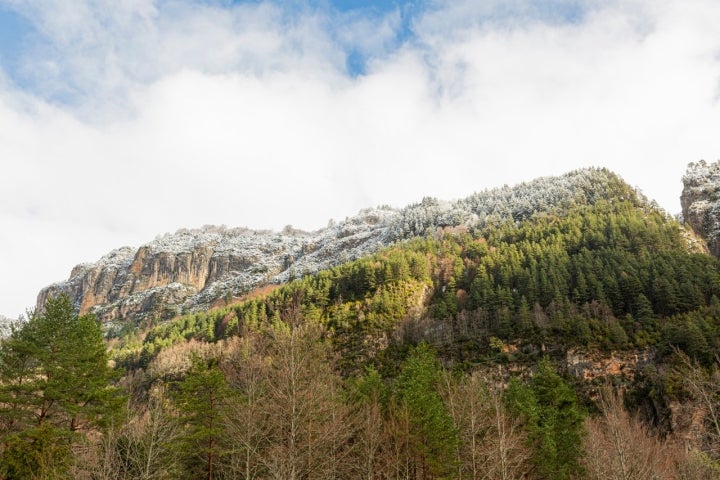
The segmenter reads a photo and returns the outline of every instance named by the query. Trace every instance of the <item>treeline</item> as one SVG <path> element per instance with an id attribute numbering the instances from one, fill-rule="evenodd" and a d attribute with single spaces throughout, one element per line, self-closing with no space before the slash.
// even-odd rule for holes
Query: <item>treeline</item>
<path id="1" fill-rule="evenodd" d="M 340 376 L 336 356 L 321 324 L 304 319 L 297 308 L 284 311 L 279 319 L 218 343 L 188 342 L 165 349 L 148 367 L 156 373 L 150 389 L 140 377 L 127 376 L 122 383 L 125 396 L 112 383 L 103 350 L 84 351 L 83 344 L 65 336 L 82 332 L 84 340 L 97 345 L 102 333 L 91 317 L 74 318 L 66 297 L 50 301 L 46 313 L 35 317 L 1 346 L 1 396 L 0 478 L 147 479 L 310 479 L 522 479 L 594 479 L 617 478 L 644 479 L 717 478 L 716 459 L 720 438 L 713 436 L 712 416 L 706 415 L 704 447 L 687 453 L 679 439 L 659 437 L 623 407 L 621 398 L 607 388 L 599 395 L 598 414 L 591 417 L 572 387 L 546 359 L 522 376 L 511 376 L 505 371 L 461 373 L 443 369 L 433 348 L 423 342 L 407 350 L 394 377 L 384 377 L 371 366 L 358 376 Z M 677 372 L 688 379 L 687 394 L 717 409 L 717 379 L 686 359 L 685 370 Z M 29 340 L 43 348 L 23 350 Z M 56 373 L 75 368 L 58 379 Z"/>

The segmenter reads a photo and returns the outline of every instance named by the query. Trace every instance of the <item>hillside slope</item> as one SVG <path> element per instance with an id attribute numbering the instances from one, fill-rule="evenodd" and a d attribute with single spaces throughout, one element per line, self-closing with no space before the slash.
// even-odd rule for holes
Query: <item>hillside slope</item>
<path id="1" fill-rule="evenodd" d="M 564 216 L 544 215 L 523 222 L 489 226 L 471 233 L 464 227 L 446 227 L 429 236 L 400 243 L 375 254 L 303 277 L 275 290 L 223 308 L 183 316 L 150 330 L 142 341 L 120 355 L 128 368 L 144 364 L 163 348 L 190 339 L 213 341 L 284 319 L 289 315 L 325 325 L 345 366 L 357 369 L 393 344 L 400 347 L 426 340 L 453 361 L 477 361 L 502 345 L 511 345 L 514 359 L 536 359 L 542 349 L 564 356 L 572 348 L 626 351 L 656 347 L 661 354 L 678 347 L 701 362 L 710 363 L 719 346 L 716 315 L 720 302 L 720 272 L 716 257 L 690 251 L 682 228 L 676 221 L 645 205 L 637 197 L 572 207 Z"/>

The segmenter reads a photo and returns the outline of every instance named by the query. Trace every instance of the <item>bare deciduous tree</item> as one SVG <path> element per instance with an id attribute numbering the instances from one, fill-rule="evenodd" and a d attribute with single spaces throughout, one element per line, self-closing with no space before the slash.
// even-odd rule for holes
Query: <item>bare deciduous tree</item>
<path id="1" fill-rule="evenodd" d="M 177 477 L 179 471 L 180 459 L 173 445 L 180 435 L 180 430 L 173 418 L 173 413 L 163 392 L 159 390 L 150 395 L 147 406 L 130 417 L 124 424 L 108 429 L 99 444 L 98 457 L 95 462 L 91 478 L 99 480 L 131 480 L 171 479 Z"/>
<path id="2" fill-rule="evenodd" d="M 518 424 L 508 413 L 505 408 L 500 387 L 492 385 L 477 372 L 456 380 L 449 375 L 445 375 L 444 392 L 445 401 L 460 436 L 460 444 L 457 451 L 457 459 L 458 467 L 457 478 L 477 480 L 484 479 L 512 480 L 523 478 L 529 469 L 530 452 L 526 445 L 526 437 Z"/>
<path id="3" fill-rule="evenodd" d="M 332 371 L 329 350 L 322 340 L 320 327 L 310 322 L 303 323 L 294 322 L 290 324 L 279 323 L 270 330 L 272 362 L 268 377 L 268 405 L 271 424 L 270 447 L 265 456 L 265 464 L 271 478 L 287 480 L 318 478 L 327 479 L 342 478 L 340 471 L 341 459 L 346 453 L 346 443 L 348 436 L 346 407 L 339 394 L 339 377 Z"/>
<path id="4" fill-rule="evenodd" d="M 268 391 L 267 376 L 269 369 L 269 359 L 266 354 L 262 338 L 254 332 L 246 332 L 242 337 L 228 341 L 226 358 L 223 364 L 223 370 L 228 380 L 229 385 L 237 391 L 238 395 L 228 411 L 225 420 L 232 447 L 223 466 L 224 471 L 234 478 L 249 480 L 265 476 L 262 458 L 264 451 L 269 447 L 270 421 L 268 413 Z"/>
<path id="5" fill-rule="evenodd" d="M 385 433 L 386 443 L 384 459 L 385 474 L 384 478 L 396 480 L 405 480 L 413 478 L 412 473 L 413 457 L 412 450 L 410 445 L 412 430 L 410 422 L 410 416 L 405 405 L 392 402 L 389 406 L 388 419 L 385 424 Z"/>
<path id="6" fill-rule="evenodd" d="M 630 414 L 623 406 L 622 396 L 607 386 L 601 390 L 599 404 L 601 416 L 586 420 L 587 434 L 584 441 L 586 454 L 584 461 L 588 476 L 591 480 L 656 480 L 677 478 L 676 467 L 676 453 L 672 445 L 652 434 L 639 418 Z"/>
<path id="7" fill-rule="evenodd" d="M 681 352 L 677 350 L 676 354 L 680 361 L 680 374 L 683 379 L 683 386 L 690 394 L 694 410 L 701 415 L 702 431 L 698 432 L 697 447 L 711 458 L 716 460 L 720 459 L 720 369 L 717 362 L 707 371 Z"/>
<path id="8" fill-rule="evenodd" d="M 364 480 L 373 480 L 381 477 L 383 464 L 383 453 L 387 446 L 385 431 L 385 419 L 383 414 L 382 395 L 384 387 L 381 377 L 376 370 L 371 369 L 363 376 L 351 383 L 351 409 L 352 447 L 349 459 L 349 474 L 354 478 L 360 478 Z"/>

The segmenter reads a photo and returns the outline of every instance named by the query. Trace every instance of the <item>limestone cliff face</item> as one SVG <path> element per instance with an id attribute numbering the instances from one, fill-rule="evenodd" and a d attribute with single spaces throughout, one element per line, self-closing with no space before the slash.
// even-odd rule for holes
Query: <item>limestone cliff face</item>
<path id="1" fill-rule="evenodd" d="M 294 230 L 289 227 L 279 233 L 219 227 L 207 227 L 197 230 L 183 230 L 165 236 L 136 249 L 125 247 L 112 251 L 95 263 L 79 265 L 73 269 L 67 281 L 54 284 L 42 290 L 38 296 L 37 307 L 42 308 L 48 298 L 63 292 L 69 295 L 81 314 L 93 312 L 105 323 L 120 320 L 139 320 L 148 316 L 168 318 L 183 312 L 206 308 L 220 297 L 239 295 L 265 283 L 282 282 L 293 276 L 308 273 L 368 254 L 390 243 L 388 227 L 399 212 L 391 209 L 366 210 L 346 222 L 311 233 Z"/>
<path id="2" fill-rule="evenodd" d="M 683 178 L 683 189 L 681 197 L 682 214 L 684 219 L 697 234 L 705 240 L 711 253 L 716 256 L 720 256 L 720 162 L 709 164 L 702 160 L 697 163 L 690 163 Z"/>
<path id="3" fill-rule="evenodd" d="M 647 365 L 654 364 L 656 359 L 653 351 L 648 349 L 635 351 L 621 352 L 616 352 L 608 354 L 595 351 L 586 351 L 573 349 L 566 352 L 566 367 L 569 373 L 586 381 L 594 381 L 605 378 L 621 376 L 627 379 L 633 379 Z"/>

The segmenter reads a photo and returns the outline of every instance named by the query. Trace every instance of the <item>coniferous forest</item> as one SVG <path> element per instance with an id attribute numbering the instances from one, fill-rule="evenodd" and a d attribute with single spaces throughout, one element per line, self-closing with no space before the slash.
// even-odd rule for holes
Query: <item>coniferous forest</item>
<path id="1" fill-rule="evenodd" d="M 707 479 L 720 478 L 720 266 L 716 258 L 690 247 L 685 228 L 636 193 L 618 183 L 618 194 L 589 203 L 568 204 L 564 211 L 539 210 L 520 219 L 498 217 L 474 227 L 439 227 L 366 257 L 255 292 L 225 306 L 161 321 L 151 318 L 107 331 L 90 315 L 78 316 L 67 296 L 58 295 L 16 327 L 0 346 L 0 479 L 166 479 Z"/>

